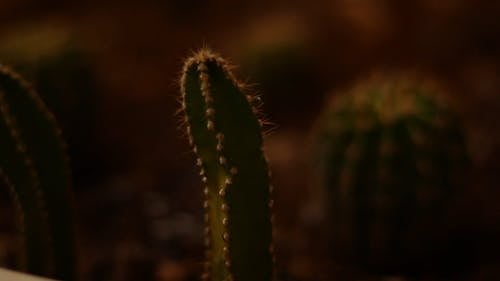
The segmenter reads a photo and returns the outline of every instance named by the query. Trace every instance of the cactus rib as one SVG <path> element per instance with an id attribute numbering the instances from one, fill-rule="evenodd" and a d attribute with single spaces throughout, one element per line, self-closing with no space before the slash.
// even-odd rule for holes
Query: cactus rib
<path id="1" fill-rule="evenodd" d="M 204 279 L 213 281 L 224 280 L 271 280 L 273 276 L 272 223 L 271 207 L 272 203 L 267 162 L 263 153 L 261 127 L 253 97 L 244 93 L 244 86 L 236 80 L 225 60 L 206 49 L 202 49 L 185 62 L 181 80 L 182 106 L 185 116 L 187 134 L 193 150 L 197 156 L 197 162 L 204 185 L 206 234 L 205 241 L 207 250 Z"/>
<path id="2" fill-rule="evenodd" d="M 0 65 L 0 111 L 1 115 L 0 126 L 0 175 L 2 180 L 10 189 L 14 202 L 21 210 L 19 217 L 24 237 L 25 257 L 25 270 L 32 273 L 71 281 L 74 277 L 73 268 L 74 264 L 72 239 L 71 212 L 68 201 L 70 178 L 68 166 L 68 159 L 65 153 L 65 145 L 61 138 L 61 134 L 52 115 L 32 88 L 16 73 L 4 66 Z"/>

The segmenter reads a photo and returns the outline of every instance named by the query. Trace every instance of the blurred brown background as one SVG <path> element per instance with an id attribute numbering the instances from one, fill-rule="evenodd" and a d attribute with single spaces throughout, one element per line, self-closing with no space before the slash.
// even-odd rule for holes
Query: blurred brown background
<path id="1" fill-rule="evenodd" d="M 278 255 L 280 280 L 359 280 L 350 273 L 333 265 L 321 255 L 321 241 L 313 231 L 321 217 L 315 206 L 311 181 L 308 177 L 307 141 L 312 124 L 328 95 L 347 89 L 356 81 L 376 69 L 412 69 L 440 81 L 453 97 L 467 126 L 470 147 L 475 165 L 470 213 L 464 213 L 464 219 L 491 227 L 500 221 L 500 209 L 497 205 L 499 176 L 500 132 L 496 123 L 500 116 L 500 1 L 430 0 L 381 0 L 237 1 L 219 0 L 67 1 L 1 0 L 0 5 L 0 62 L 14 65 L 35 84 L 59 119 L 69 143 L 74 175 L 81 280 L 198 280 L 202 261 L 202 211 L 200 179 L 193 164 L 194 159 L 182 134 L 177 128 L 178 82 L 183 59 L 194 50 L 207 45 L 239 65 L 238 76 L 256 83 L 263 100 L 265 113 L 274 124 L 266 138 L 266 147 L 275 176 L 278 237 Z M 0 265 L 14 268 L 18 239 L 6 191 L 1 191 L 0 234 Z M 481 262 L 457 280 L 500 280 L 498 255 L 489 252 L 487 260 Z M 487 243 L 495 243 L 497 238 L 490 238 Z"/>

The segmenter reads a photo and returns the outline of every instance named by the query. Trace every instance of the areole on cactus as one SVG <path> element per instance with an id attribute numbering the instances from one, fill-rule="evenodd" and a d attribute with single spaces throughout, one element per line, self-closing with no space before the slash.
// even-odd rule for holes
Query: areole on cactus
<path id="1" fill-rule="evenodd" d="M 438 237 L 441 229 L 447 224 L 446 217 L 456 195 L 463 186 L 463 177 L 468 161 L 462 126 L 448 103 L 444 102 L 440 92 L 424 80 L 388 74 L 375 76 L 347 93 L 335 96 L 326 107 L 317 124 L 315 159 L 322 188 L 328 193 L 328 215 L 334 254 L 338 259 L 377 271 L 394 270 L 411 265 L 423 267 L 427 265 L 419 265 L 420 258 L 425 256 L 424 261 L 430 261 L 440 246 Z"/>
<path id="2" fill-rule="evenodd" d="M 248 94 L 245 86 L 236 80 L 226 61 L 219 56 L 206 49 L 201 49 L 185 62 L 181 81 L 182 107 L 184 114 L 183 120 L 191 146 L 196 155 L 204 188 L 205 199 L 206 241 L 207 258 L 205 272 L 203 276 L 205 280 L 218 281 L 226 280 L 249 281 L 259 280 L 264 281 L 273 279 L 272 218 L 271 210 L 272 204 L 270 178 L 266 159 L 264 155 L 261 123 L 256 105 L 258 99 Z"/>

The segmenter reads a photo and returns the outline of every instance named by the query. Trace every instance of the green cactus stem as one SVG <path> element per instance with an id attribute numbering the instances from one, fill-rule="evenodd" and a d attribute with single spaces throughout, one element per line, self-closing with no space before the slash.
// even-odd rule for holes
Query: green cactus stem
<path id="1" fill-rule="evenodd" d="M 257 117 L 258 113 L 254 103 L 258 99 L 245 93 L 247 88 L 234 78 L 226 61 L 217 55 L 206 49 L 202 49 L 186 61 L 181 80 L 182 104 L 187 133 L 191 146 L 197 157 L 197 164 L 200 168 L 200 175 L 205 186 L 206 234 L 207 259 L 204 280 L 221 281 L 226 280 L 247 281 L 264 281 L 273 279 L 272 217 L 271 212 L 272 205 L 270 179 L 267 163 L 262 148 L 263 144 L 261 122 Z"/>
<path id="2" fill-rule="evenodd" d="M 72 215 L 69 192 L 70 178 L 68 166 L 68 159 L 65 152 L 65 145 L 61 138 L 61 134 L 52 115 L 32 88 L 17 74 L 0 64 L 0 179 L 9 189 L 19 214 L 20 225 L 24 236 L 24 241 L 25 254 L 23 260 L 23 270 L 34 274 L 66 280 L 74 280 L 73 231 L 71 220 Z"/>
<path id="3" fill-rule="evenodd" d="M 106 170 L 102 167 L 106 159 L 99 159 L 99 153 L 88 153 L 95 144 L 92 136 L 96 134 L 98 89 L 98 79 L 93 61 L 89 53 L 69 23 L 59 22 L 40 22 L 34 23 L 22 23 L 12 25 L 7 32 L 1 34 L 0 57 L 3 63 L 11 66 L 27 80 L 32 83 L 47 107 L 57 119 L 60 126 L 64 132 L 65 138 L 68 143 L 68 152 L 73 160 L 71 169 L 73 178 L 79 183 L 90 184 Z"/>
<path id="4" fill-rule="evenodd" d="M 442 245 L 439 241 L 446 241 L 445 231 L 449 224 L 446 218 L 455 197 L 462 187 L 468 159 L 462 127 L 447 102 L 441 101 L 440 92 L 423 81 L 390 76 L 378 76 L 361 84 L 347 94 L 335 96 L 320 119 L 317 134 L 319 143 L 316 158 L 323 187 L 328 191 L 330 220 L 335 256 L 377 271 L 391 271 L 413 266 L 423 268 L 429 265 Z"/>

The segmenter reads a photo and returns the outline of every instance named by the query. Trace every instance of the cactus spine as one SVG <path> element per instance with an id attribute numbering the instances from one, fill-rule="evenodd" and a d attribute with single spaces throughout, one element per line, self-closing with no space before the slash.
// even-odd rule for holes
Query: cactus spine
<path id="1" fill-rule="evenodd" d="M 435 239 L 447 222 L 445 217 L 455 194 L 463 184 L 460 180 L 467 162 L 467 157 L 463 133 L 453 113 L 448 109 L 448 105 L 435 98 L 438 92 L 424 83 L 400 77 L 382 76 L 370 80 L 344 95 L 336 96 L 326 109 L 319 122 L 317 162 L 323 187 L 329 191 L 330 211 L 334 249 L 336 256 L 378 271 L 390 271 L 413 265 L 422 267 L 423 262 L 427 265 L 430 261 L 417 259 L 425 252 L 429 260 L 435 257 L 428 254 L 442 246 Z"/>
<path id="2" fill-rule="evenodd" d="M 20 76 L 4 66 L 0 65 L 0 179 L 9 189 L 19 214 L 20 225 L 24 238 L 25 255 L 23 259 L 24 269 L 30 273 L 67 280 L 74 280 L 73 233 L 71 222 L 71 212 L 69 200 L 69 190 L 70 178 L 68 166 L 68 159 L 65 153 L 65 146 L 58 128 L 52 115 L 46 108 L 35 92 Z"/>
<path id="3" fill-rule="evenodd" d="M 261 123 L 256 116 L 257 111 L 254 105 L 255 98 L 244 93 L 245 87 L 235 79 L 225 60 L 206 49 L 202 49 L 186 61 L 181 81 L 182 105 L 188 138 L 193 150 L 197 156 L 197 162 L 204 185 L 205 203 L 207 261 L 203 279 L 212 281 L 233 280 L 240 281 L 271 280 L 273 276 L 272 222 L 271 207 L 273 202 L 270 195 L 272 188 L 269 183 L 269 173 L 262 147 Z"/>

